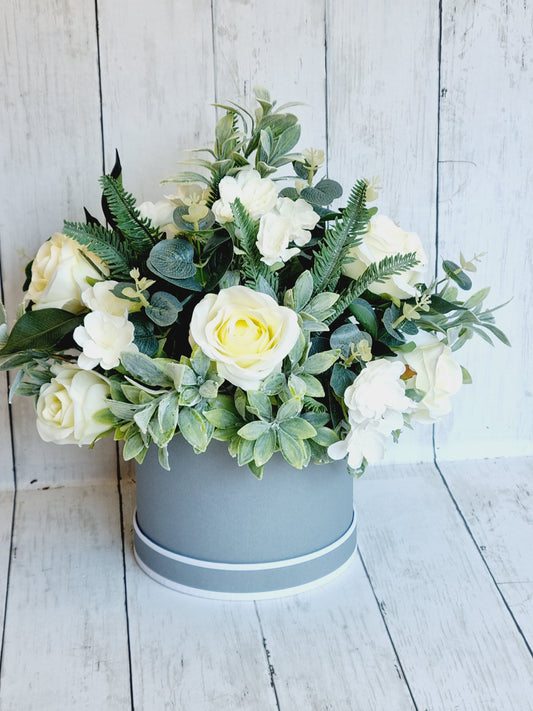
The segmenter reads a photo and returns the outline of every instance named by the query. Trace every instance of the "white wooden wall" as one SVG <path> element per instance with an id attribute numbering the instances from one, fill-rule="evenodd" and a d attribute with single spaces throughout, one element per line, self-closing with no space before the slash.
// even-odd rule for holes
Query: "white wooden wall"
<path id="1" fill-rule="evenodd" d="M 513 302 L 500 312 L 500 324 L 509 335 L 514 348 L 473 343 L 461 354 L 475 381 L 456 396 L 454 414 L 435 429 L 436 454 L 440 459 L 533 454 L 533 426 L 530 313 L 533 309 L 533 213 L 531 159 L 533 154 L 532 1 L 451 0 L 290 0 L 94 0 L 42 0 L 38 3 L 3 0 L 0 11 L 0 144 L 1 150 L 0 195 L 1 276 L 6 303 L 12 317 L 22 296 L 23 267 L 41 243 L 62 225 L 63 219 L 82 219 L 84 204 L 93 214 L 99 210 L 98 176 L 112 166 L 115 147 L 121 152 L 125 185 L 141 199 L 157 199 L 165 192 L 157 181 L 175 171 L 185 148 L 207 145 L 212 139 L 216 112 L 209 104 L 227 99 L 249 103 L 253 85 L 264 84 L 280 102 L 300 100 L 309 104 L 298 111 L 304 124 L 302 146 L 327 147 L 330 174 L 349 188 L 356 178 L 378 174 L 382 182 L 381 210 L 421 236 L 432 259 L 487 252 L 479 269 L 478 286 L 492 284 L 492 304 L 513 297 Z M 18 399 L 8 416 L 5 373 L 0 376 L 0 489 L 13 487 L 12 443 L 18 487 L 42 487 L 114 477 L 116 466 L 113 442 L 100 442 L 93 452 L 41 443 L 35 431 L 32 403 Z M 432 430 L 407 433 L 388 460 L 425 460 L 433 458 Z"/>

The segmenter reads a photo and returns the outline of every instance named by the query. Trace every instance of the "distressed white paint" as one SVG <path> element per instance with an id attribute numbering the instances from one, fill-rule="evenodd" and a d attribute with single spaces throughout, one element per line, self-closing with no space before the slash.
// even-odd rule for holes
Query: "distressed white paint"
<path id="1" fill-rule="evenodd" d="M 18 493 L 2 666 L 0 680 L 2 711 L 35 711 L 67 709 L 122 711 L 130 707 L 129 674 L 118 497 L 116 485 L 103 484 L 99 487 L 69 487 Z"/>
<path id="2" fill-rule="evenodd" d="M 414 708 L 396 656 L 392 647 L 372 591 L 358 556 L 356 556 L 347 571 L 335 580 L 312 592 L 283 600 L 262 601 L 257 603 L 262 628 L 274 673 L 274 679 L 281 709 L 334 709 L 338 711 L 367 711 L 371 709 L 392 709 L 400 711 Z"/>
<path id="3" fill-rule="evenodd" d="M 46 0 L 35 7 L 12 0 L 6 0 L 1 6 L 0 39 L 0 61 L 3 67 L 0 77 L 1 92 L 4 99 L 0 102 L 1 150 L 0 191 L 3 197 L 0 206 L 1 259 L 4 291 L 11 324 L 22 295 L 24 267 L 40 245 L 53 233 L 62 229 L 63 219 L 83 219 L 83 206 L 98 198 L 99 191 L 97 180 L 101 165 L 98 81 L 94 5 L 67 0 Z M 114 473 L 112 443 L 107 443 L 92 453 L 79 451 L 77 447 L 45 445 L 36 434 L 32 401 L 18 397 L 13 406 L 14 438 L 18 486 L 28 486 L 33 479 L 39 479 L 39 486 L 65 481 L 88 480 Z"/>
<path id="4" fill-rule="evenodd" d="M 531 155 L 533 151 L 533 132 L 530 127 L 533 104 L 533 8 L 530 2 L 470 1 L 452 2 L 445 0 L 443 6 L 442 94 L 441 99 L 439 229 L 440 254 L 457 260 L 461 250 L 467 258 L 486 251 L 474 277 L 477 289 L 491 284 L 490 304 L 494 306 L 512 298 L 512 303 L 497 314 L 499 323 L 512 342 L 511 350 L 499 344 L 493 350 L 479 341 L 470 344 L 462 359 L 473 375 L 474 384 L 456 399 L 453 416 L 440 425 L 437 432 L 438 457 L 442 459 L 533 454 L 533 391 L 531 333 L 529 315 L 533 308 L 533 216 Z"/>
<path id="5" fill-rule="evenodd" d="M 438 3 L 417 3 L 416 13 L 410 0 L 392 3 L 382 0 L 370 3 L 343 1 L 329 3 L 327 68 L 329 176 L 340 180 L 348 191 L 358 179 L 378 176 L 382 189 L 376 204 L 381 212 L 389 216 L 407 230 L 419 233 L 428 255 L 428 275 L 431 280 L 435 237 L 435 204 L 436 184 L 435 151 L 437 143 L 438 59 Z M 419 428 L 414 432 L 405 433 L 398 444 L 389 448 L 387 461 L 432 459 L 431 428 Z M 409 31 L 399 31 L 409 16 Z"/>
<path id="6" fill-rule="evenodd" d="M 533 497 L 533 458 L 502 459 L 465 462 L 443 462 L 440 467 L 453 496 L 457 502 L 502 594 L 505 598 L 533 649 L 533 510 L 531 504 Z"/>
<path id="7" fill-rule="evenodd" d="M 356 484 L 356 501 L 360 515 L 360 550 L 418 708 L 445 711 L 455 708 L 467 711 L 510 711 L 533 708 L 533 660 L 438 473 L 428 466 L 403 466 L 376 468 Z M 485 485 L 478 469 L 476 485 L 481 491 Z M 505 518 L 505 509 L 497 508 Z"/>
<path id="8" fill-rule="evenodd" d="M 159 181 L 185 168 L 178 162 L 191 158 L 184 151 L 213 144 L 215 111 L 210 105 L 215 101 L 211 17 L 211 3 L 207 0 L 160 0 L 149 5 L 142 0 L 119 0 L 111 3 L 99 3 L 99 16 L 102 77 L 103 120 L 107 171 L 112 169 L 115 148 L 119 151 L 123 167 L 124 186 L 139 199 L 155 201 L 174 191 L 172 185 L 160 186 Z"/>

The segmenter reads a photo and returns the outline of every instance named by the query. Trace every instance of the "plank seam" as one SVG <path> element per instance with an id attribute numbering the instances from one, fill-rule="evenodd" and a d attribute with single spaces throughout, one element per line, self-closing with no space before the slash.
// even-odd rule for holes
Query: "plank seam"
<path id="1" fill-rule="evenodd" d="M 468 533 L 503 603 L 526 647 L 530 655 L 533 657 L 533 650 L 527 639 L 527 638 L 504 595 L 499 583 L 497 582 L 487 561 L 484 556 L 480 546 L 475 538 L 474 534 L 457 502 L 445 477 L 438 464 L 435 449 L 435 438 L 433 438 L 434 448 L 434 465 L 452 502 Z"/>
<path id="2" fill-rule="evenodd" d="M 326 166 L 326 174 L 329 178 L 329 118 L 328 73 L 328 44 L 329 22 L 329 0 L 325 0 L 324 5 L 324 69 L 325 73 L 324 82 L 324 95 L 325 105 L 324 109 L 325 113 L 325 144 Z"/>
<path id="3" fill-rule="evenodd" d="M 440 218 L 439 211 L 440 189 L 440 154 L 441 132 L 441 105 L 442 83 L 442 40 L 443 18 L 442 0 L 439 0 L 438 11 L 438 35 L 437 86 L 438 90 L 437 97 L 437 137 L 436 154 L 435 199 L 435 253 L 434 278 L 437 279 L 438 273 L 439 247 L 439 240 Z"/>
<path id="4" fill-rule="evenodd" d="M 219 102 L 218 95 L 217 72 L 217 51 L 216 34 L 215 36 L 216 28 L 216 13 L 215 0 L 211 0 L 210 4 L 211 10 L 212 34 L 212 48 L 213 64 L 214 94 L 215 104 Z M 217 116 L 218 114 L 218 108 L 217 111 Z"/>
<path id="5" fill-rule="evenodd" d="M 105 174 L 105 149 L 104 130 L 103 107 L 102 75 L 101 68 L 100 34 L 99 27 L 99 21 L 98 0 L 94 0 L 95 22 L 96 39 L 97 59 L 97 73 L 98 77 L 99 99 L 100 124 L 101 138 L 102 164 L 102 173 Z"/>
<path id="6" fill-rule="evenodd" d="M 270 679 L 270 685 L 273 690 L 277 711 L 281 711 L 277 690 L 274 677 L 276 673 L 270 659 L 270 652 L 268 648 L 258 608 L 257 601 L 254 601 L 254 606 L 259 626 L 262 641 L 262 645 L 264 650 L 268 667 L 268 671 Z"/>
<path id="7" fill-rule="evenodd" d="M 358 546 L 358 552 L 366 577 L 368 581 L 382 620 L 393 651 L 396 658 L 401 676 L 407 687 L 408 692 L 414 707 L 414 711 L 418 711 L 418 707 L 416 702 L 410 685 L 401 661 L 386 620 L 383 607 L 378 598 L 376 593 L 370 576 L 362 555 L 359 545 Z"/>
<path id="8" fill-rule="evenodd" d="M 6 589 L 4 607 L 4 614 L 2 626 L 2 633 L 0 643 L 0 689 L 1 687 L 1 681 L 2 677 L 1 673 L 2 669 L 2 664 L 4 656 L 4 648 L 9 594 L 12 562 L 13 558 L 13 550 L 15 523 L 15 514 L 17 498 L 17 490 L 15 486 L 13 493 L 12 509 L 11 524 L 10 537 L 9 556 L 6 577 Z M 13 463 L 13 470 L 15 473 L 15 466 Z"/>
<path id="9" fill-rule="evenodd" d="M 123 574 L 124 596 L 124 603 L 126 622 L 126 629 L 127 649 L 129 669 L 130 702 L 131 706 L 131 711 L 135 711 L 133 685 L 133 674 L 131 648 L 130 626 L 129 621 L 128 593 L 125 542 L 126 538 L 124 524 L 123 501 L 121 486 L 120 461 L 121 463 L 119 448 L 117 442 L 116 447 L 116 456 L 117 488 L 119 503 L 119 518 L 121 537 L 121 547 Z"/>

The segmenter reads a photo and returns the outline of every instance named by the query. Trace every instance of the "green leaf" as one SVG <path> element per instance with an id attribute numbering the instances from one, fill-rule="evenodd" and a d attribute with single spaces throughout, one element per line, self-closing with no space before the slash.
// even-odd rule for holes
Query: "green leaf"
<path id="1" fill-rule="evenodd" d="M 279 445 L 282 453 L 284 457 L 289 464 L 297 469 L 302 469 L 306 462 L 306 456 L 309 451 L 304 445 L 303 441 L 299 439 L 296 439 L 280 429 L 278 433 Z"/>
<path id="2" fill-rule="evenodd" d="M 170 240 L 163 240 L 157 244 L 151 249 L 147 262 L 148 268 L 155 274 L 172 283 L 179 285 L 182 281 L 190 278 L 196 276 L 196 267 L 193 262 L 194 258 L 194 248 L 190 243 L 182 239 L 174 239 Z"/>
<path id="3" fill-rule="evenodd" d="M 262 467 L 267 461 L 269 461 L 276 449 L 276 434 L 271 428 L 258 437 L 254 445 L 254 459 L 255 463 L 258 467 Z"/>
<path id="4" fill-rule="evenodd" d="M 254 451 L 255 441 L 240 438 L 238 442 L 237 449 L 237 453 L 238 465 L 242 466 L 249 463 L 253 460 L 254 456 Z"/>
<path id="5" fill-rule="evenodd" d="M 313 291 L 313 278 L 310 271 L 306 269 L 298 278 L 293 289 L 293 294 L 295 309 L 296 312 L 300 312 L 311 299 Z"/>
<path id="6" fill-rule="evenodd" d="M 462 380 L 463 384 L 472 384 L 472 378 L 469 372 L 465 367 L 461 366 L 462 376 Z"/>
<path id="7" fill-rule="evenodd" d="M 238 430 L 238 434 L 242 439 L 253 441 L 257 439 L 264 433 L 270 429 L 271 425 L 270 423 L 259 420 L 255 420 L 248 423 L 242 427 Z"/>
<path id="8" fill-rule="evenodd" d="M 339 439 L 339 438 L 335 431 L 327 427 L 318 427 L 316 436 L 312 438 L 314 442 L 324 447 L 328 447 Z"/>
<path id="9" fill-rule="evenodd" d="M 355 298 L 349 307 L 350 312 L 353 314 L 361 326 L 375 339 L 377 338 L 378 324 L 378 320 L 374 310 L 370 304 L 365 300 L 360 298 Z"/>
<path id="10" fill-rule="evenodd" d="M 310 356 L 304 363 L 303 368 L 304 372 L 313 375 L 322 373 L 326 371 L 338 360 L 340 353 L 339 349 L 323 351 Z"/>
<path id="11" fill-rule="evenodd" d="M 302 398 L 306 393 L 306 385 L 304 380 L 298 375 L 291 373 L 288 379 L 288 387 L 292 397 L 298 398 Z"/>
<path id="12" fill-rule="evenodd" d="M 343 191 L 341 185 L 337 182 L 331 179 L 323 178 L 314 186 L 304 188 L 301 192 L 301 198 L 302 198 L 312 205 L 326 206 L 331 204 L 336 199 L 341 197 Z"/>
<path id="13" fill-rule="evenodd" d="M 279 422 L 292 418 L 300 414 L 303 404 L 300 398 L 291 398 L 281 405 L 278 411 L 276 419 Z"/>
<path id="14" fill-rule="evenodd" d="M 472 286 L 472 281 L 458 265 L 451 261 L 445 260 L 443 263 L 443 269 L 447 276 L 448 276 L 463 290 L 469 290 Z"/>
<path id="15" fill-rule="evenodd" d="M 178 422 L 179 406 L 179 393 L 172 392 L 160 401 L 158 409 L 158 424 L 161 431 L 164 432 L 175 431 Z"/>
<path id="16" fill-rule="evenodd" d="M 137 457 L 143 450 L 147 449 L 141 436 L 139 433 L 135 433 L 126 440 L 123 450 L 122 455 L 123 459 L 127 461 Z"/>
<path id="17" fill-rule="evenodd" d="M 143 434 L 146 434 L 150 421 L 154 414 L 158 406 L 158 402 L 159 401 L 155 400 L 150 403 L 142 408 L 143 409 L 138 409 L 133 418 L 139 429 Z"/>
<path id="18" fill-rule="evenodd" d="M 158 343 L 157 339 L 154 335 L 154 324 L 146 319 L 144 315 L 139 313 L 133 313 L 128 316 L 130 321 L 134 324 L 134 343 L 138 348 L 140 352 L 148 356 L 152 356 L 156 354 L 158 350 Z"/>
<path id="19" fill-rule="evenodd" d="M 296 439 L 305 439 L 315 437 L 317 433 L 316 429 L 305 419 L 298 417 L 294 417 L 280 423 L 280 429 L 287 434 Z"/>
<path id="20" fill-rule="evenodd" d="M 134 378 L 148 385 L 155 386 L 170 386 L 174 383 L 165 372 L 164 365 L 160 366 L 155 360 L 142 353 L 123 351 L 120 356 L 121 362 L 128 373 Z"/>
<path id="21" fill-rule="evenodd" d="M 64 310 L 52 308 L 26 312 L 16 321 L 4 347 L 0 352 L 0 357 L 10 354 L 18 353 L 30 349 L 39 349 L 48 350 L 53 348 L 63 338 L 83 322 L 83 315 L 76 315 Z"/>
<path id="22" fill-rule="evenodd" d="M 346 368 L 337 362 L 333 367 L 330 382 L 332 389 L 339 398 L 343 398 L 346 388 L 352 384 L 356 376 L 354 372 Z"/>
<path id="23" fill-rule="evenodd" d="M 262 383 L 261 386 L 261 391 L 267 395 L 272 396 L 277 395 L 285 387 L 286 383 L 286 377 L 281 373 L 269 375 Z"/>
<path id="24" fill-rule="evenodd" d="M 178 417 L 178 423 L 179 429 L 185 439 L 192 445 L 196 452 L 204 452 L 207 448 L 209 442 L 210 436 L 206 426 L 206 422 L 197 411 L 189 407 L 180 409 Z"/>
<path id="25" fill-rule="evenodd" d="M 167 292 L 159 291 L 153 294 L 150 298 L 150 305 L 144 309 L 146 314 L 157 326 L 166 327 L 172 325 L 178 320 L 178 314 L 182 311 L 183 307 L 180 301 L 173 295 Z"/>
<path id="26" fill-rule="evenodd" d="M 212 425 L 219 429 L 229 429 L 239 427 L 242 421 L 236 414 L 226 409 L 218 408 L 213 408 L 215 409 L 205 411 L 204 416 Z"/>
<path id="27" fill-rule="evenodd" d="M 265 393 L 257 391 L 248 391 L 247 396 L 249 405 L 248 406 L 248 410 L 261 419 L 270 420 L 272 416 L 272 408 L 270 398 Z"/>
<path id="28" fill-rule="evenodd" d="M 158 231 L 150 227 L 150 221 L 142 218 L 136 208 L 134 196 L 124 191 L 121 180 L 115 178 L 111 175 L 105 175 L 99 180 L 103 190 L 103 208 L 111 224 L 115 224 L 126 239 L 131 249 L 139 256 L 143 256 L 147 253 L 158 237 Z"/>
<path id="29" fill-rule="evenodd" d="M 322 384 L 318 379 L 311 375 L 306 373 L 300 373 L 299 378 L 304 382 L 306 390 L 306 395 L 312 397 L 324 397 L 325 393 Z"/>
<path id="30" fill-rule="evenodd" d="M 130 269 L 134 266 L 134 261 L 128 251 L 127 245 L 120 234 L 97 224 L 87 224 L 64 221 L 63 233 L 85 246 L 93 253 L 100 257 L 105 264 L 110 268 L 113 277 L 128 278 Z"/>

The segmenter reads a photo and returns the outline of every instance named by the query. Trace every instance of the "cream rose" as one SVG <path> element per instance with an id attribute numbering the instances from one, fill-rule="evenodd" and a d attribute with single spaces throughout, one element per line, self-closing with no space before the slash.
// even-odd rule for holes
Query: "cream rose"
<path id="1" fill-rule="evenodd" d="M 391 432 L 384 431 L 381 423 L 374 421 L 367 421 L 351 428 L 346 438 L 330 445 L 328 449 L 328 453 L 331 459 L 338 460 L 347 457 L 347 463 L 351 468 L 356 470 L 361 466 L 364 458 L 370 464 L 375 464 L 382 460 L 384 456 L 387 440 Z"/>
<path id="2" fill-rule="evenodd" d="M 219 187 L 220 199 L 213 204 L 212 209 L 216 219 L 221 224 L 233 221 L 233 214 L 230 206 L 238 197 L 252 219 L 257 220 L 274 208 L 277 200 L 277 189 L 275 184 L 271 179 L 261 177 L 258 171 L 246 168 L 238 173 L 236 177 L 226 175 L 220 182 Z"/>
<path id="3" fill-rule="evenodd" d="M 110 273 L 98 256 L 90 252 L 84 247 L 69 237 L 60 233 L 56 233 L 40 247 L 33 261 L 31 272 L 31 279 L 26 298 L 34 302 L 33 309 L 58 308 L 74 313 L 78 313 L 84 310 L 85 306 L 82 302 L 81 293 L 88 287 L 87 278 L 100 279 L 102 275 L 82 256 L 86 254 L 104 275 Z"/>
<path id="4" fill-rule="evenodd" d="M 368 231 L 362 235 L 362 243 L 357 247 L 351 250 L 350 255 L 356 261 L 348 262 L 343 266 L 343 273 L 354 279 L 358 278 L 370 264 L 380 262 L 383 258 L 399 254 L 415 253 L 419 263 L 413 268 L 391 277 L 380 283 L 376 282 L 370 285 L 369 291 L 376 294 L 386 294 L 399 299 L 405 299 L 415 296 L 418 292 L 414 285 L 422 280 L 422 276 L 427 264 L 427 258 L 418 235 L 403 230 L 387 217 L 382 215 L 376 215 L 371 218 Z"/>
<path id="5" fill-rule="evenodd" d="M 138 351 L 137 346 L 133 343 L 134 335 L 134 325 L 124 316 L 115 316 L 102 311 L 93 311 L 85 316 L 83 326 L 79 326 L 74 329 L 73 336 L 76 343 L 83 349 L 78 358 L 78 364 L 81 369 L 90 370 L 99 365 L 106 371 L 119 365 L 121 351 Z"/>
<path id="6" fill-rule="evenodd" d="M 274 209 L 265 215 L 261 217 L 257 240 L 257 247 L 262 256 L 262 261 L 271 266 L 279 262 L 285 262 L 300 251 L 298 247 L 305 246 L 311 238 L 311 231 L 315 226 L 320 218 L 306 201 L 302 199 L 292 200 L 288 198 L 279 198 Z M 297 247 L 289 247 L 290 242 L 294 242 Z"/>
<path id="7" fill-rule="evenodd" d="M 217 294 L 207 294 L 196 306 L 193 312 L 190 325 L 190 339 L 192 344 L 198 345 L 207 356 L 216 363 L 219 375 L 244 390 L 257 390 L 263 379 L 275 372 L 279 372 L 283 360 L 295 344 L 300 332 L 296 313 L 288 308 L 278 305 L 272 297 L 243 286 L 234 286 L 222 290 Z"/>
<path id="8" fill-rule="evenodd" d="M 450 396 L 456 393 L 460 388 L 463 382 L 461 366 L 453 359 L 451 348 L 434 335 L 421 330 L 413 339 L 417 346 L 411 353 L 401 353 L 400 357 L 414 374 L 407 382 L 407 387 L 413 387 L 425 394 L 417 404 L 416 410 L 411 414 L 410 419 L 426 423 L 432 423 L 440 419 L 451 411 L 451 405 Z"/>
<path id="9" fill-rule="evenodd" d="M 143 219 L 149 219 L 154 227 L 163 227 L 168 224 L 173 222 L 173 214 L 175 207 L 169 200 L 162 200 L 155 203 L 147 201 L 139 205 L 137 209 Z"/>
<path id="10" fill-rule="evenodd" d="M 92 444 L 97 437 L 110 428 L 94 419 L 94 414 L 107 406 L 106 399 L 110 393 L 109 383 L 103 376 L 67 365 L 52 367 L 53 377 L 51 381 L 41 387 L 36 407 L 37 417 L 37 430 L 44 441 L 59 444 L 70 444 L 87 445 Z"/>

